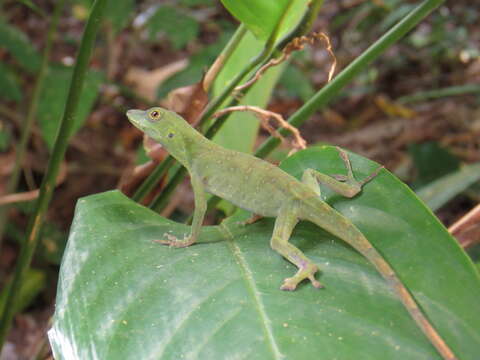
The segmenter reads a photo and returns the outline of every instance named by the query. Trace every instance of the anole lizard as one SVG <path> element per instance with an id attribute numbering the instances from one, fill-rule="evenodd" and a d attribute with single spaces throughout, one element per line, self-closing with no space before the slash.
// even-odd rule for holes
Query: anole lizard
<path id="1" fill-rule="evenodd" d="M 272 248 L 298 267 L 297 273 L 292 277 L 284 279 L 281 290 L 294 290 L 301 281 L 308 278 L 314 287 L 321 288 L 321 283 L 314 277 L 319 268 L 302 253 L 300 249 L 289 243 L 290 235 L 299 220 L 308 220 L 348 243 L 368 259 L 392 287 L 414 320 L 445 360 L 454 360 L 456 357 L 422 312 L 413 298 L 391 267 L 360 231 L 345 217 L 320 199 L 319 183 L 323 183 L 336 192 L 347 197 L 353 197 L 361 191 L 363 185 L 375 176 L 376 172 L 361 182 L 355 180 L 349 160 L 345 152 L 339 149 L 339 153 L 346 165 L 347 176 L 337 179 L 310 169 L 304 171 L 301 182 L 274 165 L 250 155 L 226 149 L 212 142 L 195 130 L 181 117 L 175 113 L 159 107 L 155 107 L 148 110 L 129 110 L 126 115 L 134 125 L 160 144 L 188 170 L 193 188 L 195 204 L 191 233 L 183 239 L 177 239 L 170 235 L 158 242 L 175 247 L 185 247 L 194 244 L 199 234 L 206 210 L 205 191 L 214 194 L 258 215 L 276 218 L 271 243 Z"/>

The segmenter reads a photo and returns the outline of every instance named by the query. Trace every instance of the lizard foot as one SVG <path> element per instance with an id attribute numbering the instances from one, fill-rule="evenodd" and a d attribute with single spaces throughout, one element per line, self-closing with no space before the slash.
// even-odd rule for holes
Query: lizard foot
<path id="1" fill-rule="evenodd" d="M 312 284 L 315 288 L 322 288 L 324 287 L 320 282 L 315 279 L 314 274 L 318 271 L 318 267 L 313 264 L 308 264 L 305 268 L 301 269 L 292 277 L 284 279 L 284 282 L 280 288 L 281 290 L 290 291 L 294 291 L 299 283 L 305 279 L 309 279 Z"/>
<path id="2" fill-rule="evenodd" d="M 195 242 L 195 239 L 191 237 L 186 237 L 182 240 L 177 239 L 176 237 L 167 233 L 163 235 L 166 236 L 168 240 L 153 240 L 156 242 L 173 247 L 180 248 L 187 247 L 191 245 Z"/>

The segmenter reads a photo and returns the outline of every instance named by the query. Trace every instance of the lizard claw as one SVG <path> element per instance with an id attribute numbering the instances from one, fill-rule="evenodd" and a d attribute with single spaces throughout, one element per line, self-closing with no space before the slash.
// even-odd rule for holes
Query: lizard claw
<path id="1" fill-rule="evenodd" d="M 163 235 L 166 236 L 168 240 L 154 240 L 154 241 L 164 245 L 167 245 L 171 247 L 180 248 L 187 247 L 191 245 L 195 242 L 195 239 L 191 237 L 186 237 L 182 240 L 180 240 L 174 236 L 167 233 Z"/>
<path id="2" fill-rule="evenodd" d="M 284 278 L 284 282 L 281 286 L 280 289 L 286 291 L 293 291 L 296 289 L 297 285 L 297 281 L 294 280 L 296 279 L 290 278 L 286 278 L 285 280 Z"/>
<path id="3" fill-rule="evenodd" d="M 318 267 L 313 264 L 309 264 L 303 268 L 298 271 L 293 277 L 287 278 L 284 281 L 284 282 L 280 288 L 282 290 L 290 291 L 294 291 L 299 283 L 305 279 L 309 279 L 312 284 L 315 288 L 322 288 L 324 287 L 320 282 L 316 280 L 314 274 L 318 271 Z"/>
<path id="4" fill-rule="evenodd" d="M 318 289 L 320 288 L 324 288 L 324 285 L 317 280 L 315 279 L 313 275 L 312 275 L 308 277 L 314 287 Z"/>

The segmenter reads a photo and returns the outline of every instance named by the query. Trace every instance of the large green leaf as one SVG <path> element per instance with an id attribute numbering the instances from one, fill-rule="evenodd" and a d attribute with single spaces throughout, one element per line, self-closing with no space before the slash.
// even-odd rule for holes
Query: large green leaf
<path id="1" fill-rule="evenodd" d="M 279 36 L 284 35 L 296 25 L 305 11 L 309 0 L 244 0 L 240 1 L 236 0 L 222 0 L 223 5 L 228 9 L 230 13 L 247 26 L 249 30 L 253 32 L 260 40 L 266 40 L 270 35 L 279 21 L 282 21 Z M 282 18 L 286 11 L 286 17 Z"/>
<path id="2" fill-rule="evenodd" d="M 270 218 L 246 227 L 237 224 L 235 219 L 228 219 L 220 226 L 204 226 L 199 244 L 185 249 L 168 248 L 153 242 L 167 232 L 181 237 L 189 228 L 165 219 L 114 191 L 95 195 L 79 200 L 61 268 L 54 322 L 49 335 L 56 359 L 234 359 L 440 359 L 438 355 L 420 331 L 389 287 L 370 264 L 352 248 L 312 224 L 300 223 L 291 240 L 322 268 L 321 279 L 327 288 L 319 290 L 306 283 L 293 293 L 278 290 L 283 279 L 293 274 L 296 269 L 268 247 L 273 223 Z M 477 359 L 480 328 L 480 279 L 471 262 L 440 223 L 406 186 L 388 172 L 383 172 L 366 186 L 362 194 L 353 199 L 346 199 L 328 192 L 322 192 L 331 204 L 356 224 L 393 266 L 439 331 L 462 360 Z M 284 168 L 299 177 L 305 167 L 312 167 L 329 174 L 344 173 L 344 166 L 333 147 L 321 147 L 299 152 L 284 162 Z M 351 158 L 358 179 L 366 176 L 378 165 L 353 154 Z"/>

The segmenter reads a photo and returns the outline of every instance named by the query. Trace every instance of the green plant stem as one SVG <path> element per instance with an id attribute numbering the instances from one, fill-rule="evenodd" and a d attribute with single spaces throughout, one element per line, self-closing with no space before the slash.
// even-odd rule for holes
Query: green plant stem
<path id="1" fill-rule="evenodd" d="M 132 198 L 135 201 L 140 202 L 145 196 L 151 192 L 158 182 L 161 177 L 167 172 L 169 168 L 173 165 L 175 161 L 172 156 L 167 156 L 152 172 L 143 182 L 133 195 Z"/>
<path id="2" fill-rule="evenodd" d="M 64 157 L 77 113 L 78 103 L 82 91 L 85 75 L 100 23 L 106 4 L 108 0 L 96 0 L 92 6 L 90 15 L 85 28 L 73 73 L 64 113 L 47 168 L 40 189 L 40 193 L 27 227 L 26 237 L 22 244 L 13 279 L 12 284 L 0 322 L 0 348 L 2 347 L 14 315 L 13 306 L 18 300 L 19 290 L 24 280 L 39 238 L 40 229 L 44 219 L 53 191 L 60 164 Z"/>
<path id="3" fill-rule="evenodd" d="M 343 87 L 368 66 L 371 62 L 379 57 L 389 47 L 395 43 L 427 16 L 436 8 L 442 4 L 445 0 L 426 0 L 413 10 L 402 20 L 372 45 L 351 63 L 330 82 L 319 91 L 307 102 L 289 118 L 288 122 L 294 126 L 298 127 L 304 122 L 316 111 L 322 108 L 337 95 Z M 280 142 L 277 138 L 269 137 L 260 147 L 255 153 L 255 156 L 263 158 L 269 154 L 278 146 Z M 279 133 L 285 135 L 289 132 L 282 128 Z"/>
<path id="4" fill-rule="evenodd" d="M 480 93 L 480 85 L 474 84 L 468 84 L 466 85 L 458 86 L 454 86 L 445 88 L 418 92 L 411 95 L 403 96 L 397 99 L 397 102 L 404 104 L 423 101 L 427 100 L 453 96 L 458 96 L 467 94 L 471 94 Z"/>
<path id="5" fill-rule="evenodd" d="M 55 36 L 60 15 L 64 6 L 64 0 L 60 0 L 55 4 L 54 12 L 47 34 L 46 42 L 41 65 L 34 88 L 26 117 L 21 134 L 20 141 L 16 148 L 15 160 L 13 169 L 6 188 L 6 194 L 10 194 L 16 191 L 19 181 L 20 175 L 24 161 L 27 146 L 31 133 L 45 77 L 48 70 L 51 50 Z M 0 247 L 1 247 L 9 206 L 5 205 L 0 207 Z"/>
<path id="6" fill-rule="evenodd" d="M 172 177 L 160 194 L 158 194 L 152 202 L 150 206 L 154 211 L 160 212 L 167 206 L 170 196 L 178 185 L 180 184 L 187 174 L 187 171 L 185 167 L 182 166 L 178 169 L 177 169 Z"/>

